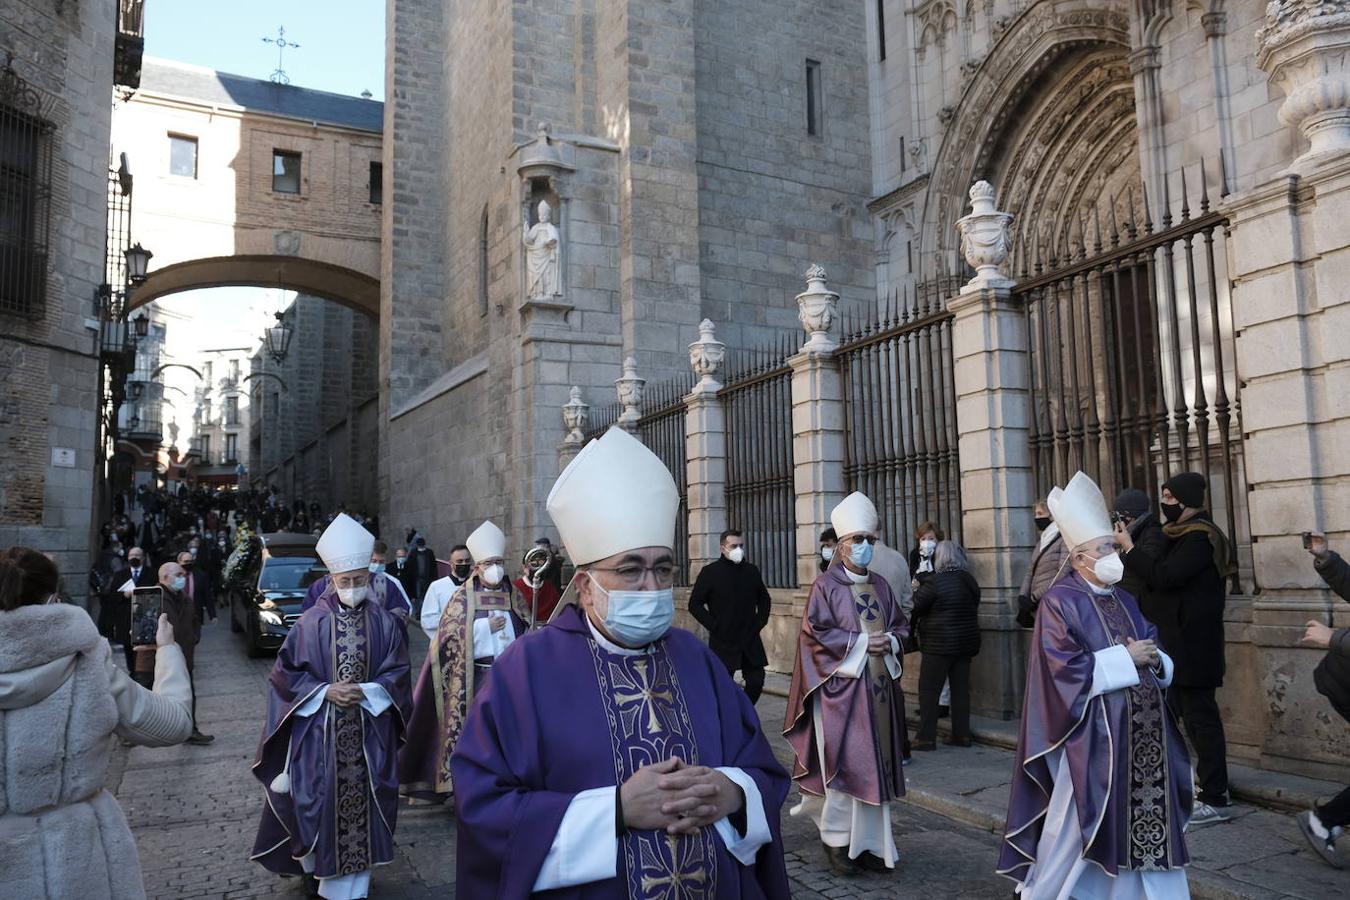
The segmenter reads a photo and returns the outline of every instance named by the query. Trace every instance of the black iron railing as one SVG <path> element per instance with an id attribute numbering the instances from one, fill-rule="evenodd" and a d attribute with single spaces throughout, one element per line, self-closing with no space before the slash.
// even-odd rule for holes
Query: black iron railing
<path id="1" fill-rule="evenodd" d="M 796 587 L 795 493 L 793 476 L 791 370 L 786 361 L 792 350 L 786 337 L 777 347 L 729 352 L 728 381 L 719 393 L 726 411 L 727 478 L 726 487 L 727 518 L 729 527 L 742 532 L 747 544 L 749 557 L 757 563 L 768 587 Z"/>
<path id="2" fill-rule="evenodd" d="M 53 127 L 48 118 L 47 105 L 42 94 L 20 77 L 8 59 L 0 72 L 0 313 L 39 318 L 45 307 L 50 229 Z"/>
<path id="3" fill-rule="evenodd" d="M 134 89 L 140 86 L 144 49 L 143 29 L 144 11 L 144 0 L 119 0 L 117 32 L 114 49 L 114 84 Z"/>
<path id="4" fill-rule="evenodd" d="M 848 489 L 861 491 L 874 501 L 881 517 L 883 541 L 903 551 L 915 540 L 918 524 L 932 520 L 952 539 L 961 540 L 961 497 L 952 355 L 952 315 L 946 311 L 946 300 L 960 290 L 960 276 L 944 276 L 894 293 L 883 303 L 876 320 L 847 320 L 839 353 L 843 377 L 846 443 L 845 481 Z"/>

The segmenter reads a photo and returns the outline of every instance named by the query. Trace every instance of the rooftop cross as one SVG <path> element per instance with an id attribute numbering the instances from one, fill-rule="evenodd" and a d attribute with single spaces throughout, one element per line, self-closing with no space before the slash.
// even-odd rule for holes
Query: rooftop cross
<path id="1" fill-rule="evenodd" d="M 284 51 L 288 48 L 299 49 L 301 45 L 293 41 L 288 41 L 285 37 L 284 26 L 280 26 L 277 38 L 263 37 L 262 42 L 273 44 L 278 48 L 278 66 L 271 75 L 270 80 L 279 84 L 290 84 L 290 80 L 283 67 Z"/>

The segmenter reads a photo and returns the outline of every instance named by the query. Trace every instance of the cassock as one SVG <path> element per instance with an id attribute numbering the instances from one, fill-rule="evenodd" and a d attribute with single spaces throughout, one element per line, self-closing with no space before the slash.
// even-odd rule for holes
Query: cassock
<path id="1" fill-rule="evenodd" d="M 535 590 L 531 587 L 527 579 L 522 577 L 515 580 L 514 587 L 521 598 L 525 609 L 527 619 L 529 610 L 534 609 L 536 626 L 543 625 L 549 621 L 561 597 L 561 591 L 556 583 L 548 579 L 547 573 L 538 590 L 538 599 L 536 608 Z"/>
<path id="2" fill-rule="evenodd" d="M 569 606 L 548 626 L 516 642 L 495 664 L 492 677 L 475 701 L 452 759 L 458 817 L 457 890 L 465 897 L 524 897 L 537 890 L 558 898 L 789 898 L 777 815 L 790 785 L 761 731 L 752 705 L 718 660 L 697 637 L 677 627 L 644 649 L 630 651 L 604 639 L 576 607 Z M 742 789 L 746 797 L 744 833 L 724 819 L 692 836 L 671 837 L 662 832 L 630 830 L 623 838 L 616 837 L 615 789 L 642 766 L 677 756 L 689 763 L 717 768 Z"/>
<path id="3" fill-rule="evenodd" d="M 384 573 L 371 573 L 370 583 L 376 604 L 381 606 L 391 613 L 400 613 L 405 620 L 411 614 L 412 608 L 411 602 L 398 580 Z M 309 586 L 302 604 L 302 612 L 314 606 L 322 595 L 336 596 L 333 588 L 331 575 L 325 575 Z"/>
<path id="4" fill-rule="evenodd" d="M 458 742 L 470 702 L 486 683 L 495 660 L 526 628 L 505 580 L 499 590 L 488 590 L 475 575 L 467 585 L 458 588 L 445 604 L 413 693 L 413 706 L 407 743 L 399 753 L 401 792 L 423 799 L 442 799 L 453 791 L 449 758 Z M 491 616 L 505 617 L 506 623 L 499 632 L 491 632 Z M 474 609 L 473 627 L 467 627 L 470 604 Z"/>
<path id="5" fill-rule="evenodd" d="M 369 600 L 350 610 L 329 591 L 296 622 L 284 642 L 271 672 L 267 724 L 251 770 L 265 788 L 266 801 L 252 857 L 271 871 L 284 874 L 311 873 L 320 879 L 322 895 L 331 898 L 362 897 L 368 892 L 370 869 L 393 860 L 398 791 L 397 754 L 410 710 L 409 667 L 405 628 L 398 618 Z M 360 683 L 365 696 L 360 705 L 342 708 L 326 700 L 326 689 L 337 680 Z"/>
<path id="6" fill-rule="evenodd" d="M 885 581 L 874 574 L 860 575 L 843 567 L 843 554 L 837 552 L 829 568 L 815 580 L 803 618 L 783 731 L 797 758 L 793 773 L 803 799 L 791 814 L 809 814 L 819 827 L 822 841 L 831 847 L 847 847 L 850 860 L 868 851 L 892 867 L 898 856 L 892 833 L 890 804 L 906 793 L 901 757 L 906 736 L 898 652 L 908 633 L 908 623 Z M 880 633 L 891 636 L 891 652 L 881 657 L 867 654 L 868 636 Z"/>

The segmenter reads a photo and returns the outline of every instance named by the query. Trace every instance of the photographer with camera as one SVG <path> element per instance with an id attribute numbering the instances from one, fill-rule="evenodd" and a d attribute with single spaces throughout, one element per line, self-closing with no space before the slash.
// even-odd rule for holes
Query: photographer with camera
<path id="1" fill-rule="evenodd" d="M 1314 681 L 1318 691 L 1328 698 L 1335 710 L 1350 721 L 1350 628 L 1333 629 L 1322 623 L 1310 619 L 1300 642 L 1329 651 L 1314 671 Z M 1326 804 L 1320 804 L 1298 817 L 1300 829 L 1316 852 L 1329 864 L 1337 869 L 1344 868 L 1344 861 L 1335 849 L 1335 841 L 1350 822 L 1350 786 Z M 1314 558 L 1314 568 L 1333 591 L 1344 600 L 1350 601 L 1350 564 L 1329 549 L 1325 535 L 1317 532 L 1308 532 L 1303 535 L 1303 545 Z"/>

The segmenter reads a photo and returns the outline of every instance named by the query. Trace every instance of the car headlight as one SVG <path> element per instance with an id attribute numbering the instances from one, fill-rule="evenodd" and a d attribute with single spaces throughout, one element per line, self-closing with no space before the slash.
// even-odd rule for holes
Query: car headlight
<path id="1" fill-rule="evenodd" d="M 259 618 L 263 623 L 276 626 L 280 626 L 284 624 L 282 616 L 275 612 L 268 610 L 259 610 Z"/>

